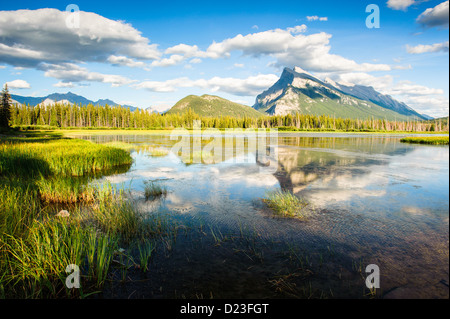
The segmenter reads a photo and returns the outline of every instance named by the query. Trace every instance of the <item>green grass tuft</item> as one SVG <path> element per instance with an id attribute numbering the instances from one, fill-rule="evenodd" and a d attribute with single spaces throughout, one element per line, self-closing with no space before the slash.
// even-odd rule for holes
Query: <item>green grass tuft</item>
<path id="1" fill-rule="evenodd" d="M 304 212 L 304 208 L 309 205 L 306 201 L 299 198 L 289 191 L 283 190 L 278 190 L 276 191 L 268 192 L 263 200 L 263 202 L 267 204 L 268 207 L 272 209 L 275 215 L 285 217 L 289 217 L 298 218 L 302 219 L 306 217 Z"/>
<path id="2" fill-rule="evenodd" d="M 162 186 L 155 182 L 151 181 L 147 182 L 144 183 L 146 184 L 144 193 L 146 200 L 154 200 L 167 195 L 167 188 L 164 186 Z"/>
<path id="3" fill-rule="evenodd" d="M 440 136 L 433 136 L 431 137 L 409 137 L 401 139 L 400 141 L 404 143 L 429 144 L 430 145 L 449 145 L 449 138 L 448 136 L 444 137 Z"/>

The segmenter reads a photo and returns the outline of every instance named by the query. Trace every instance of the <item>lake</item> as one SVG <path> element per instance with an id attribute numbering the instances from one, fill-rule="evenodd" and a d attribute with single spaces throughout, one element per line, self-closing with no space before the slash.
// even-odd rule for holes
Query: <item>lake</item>
<path id="1" fill-rule="evenodd" d="M 131 145 L 134 163 L 128 172 L 101 178 L 119 187 L 129 190 L 140 209 L 150 214 L 161 213 L 170 215 L 183 230 L 168 251 L 156 255 L 153 264 L 154 271 L 144 283 L 137 280 L 126 288 L 112 287 L 104 296 L 162 297 L 247 298 L 282 297 L 315 298 L 449 298 L 449 147 L 406 144 L 400 142 L 401 135 L 313 133 L 280 133 L 274 138 L 267 138 L 259 156 L 249 145 L 260 146 L 250 134 L 243 139 L 224 138 L 217 134 L 203 141 L 196 136 L 186 138 L 192 147 L 187 153 L 174 148 L 184 137 L 171 138 L 169 134 L 85 135 L 76 136 L 98 143 L 123 142 Z M 277 189 L 289 190 L 310 204 L 306 220 L 275 217 L 261 200 L 267 192 Z M 366 267 L 372 264 L 379 266 L 380 288 L 374 291 L 365 287 Z M 167 195 L 152 201 L 144 197 L 145 186 L 150 182 L 166 187 Z M 214 140 L 224 148 L 217 158 L 204 150 Z"/>

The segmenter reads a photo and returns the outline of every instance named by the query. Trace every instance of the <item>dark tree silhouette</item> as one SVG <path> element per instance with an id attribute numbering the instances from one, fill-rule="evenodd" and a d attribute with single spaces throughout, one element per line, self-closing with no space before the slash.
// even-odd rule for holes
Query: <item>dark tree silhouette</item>
<path id="1" fill-rule="evenodd" d="M 11 97 L 10 97 L 7 84 L 5 84 L 5 86 L 2 91 L 1 101 L 0 110 L 0 127 L 3 128 L 9 128 L 9 122 L 11 118 L 11 108 L 10 110 L 11 104 Z"/>

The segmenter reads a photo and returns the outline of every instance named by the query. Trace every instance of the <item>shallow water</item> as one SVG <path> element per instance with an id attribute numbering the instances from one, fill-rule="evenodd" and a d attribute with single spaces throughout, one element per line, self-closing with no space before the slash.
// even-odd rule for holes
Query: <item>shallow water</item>
<path id="1" fill-rule="evenodd" d="M 151 212 L 158 211 L 169 212 L 179 220 L 218 230 L 224 234 L 242 234 L 243 229 L 257 235 L 259 242 L 266 243 L 264 260 L 249 271 L 234 254 L 239 249 L 223 246 L 213 248 L 194 235 L 179 243 L 179 250 L 190 260 L 196 260 L 194 267 L 178 256 L 172 258 L 166 269 L 185 269 L 177 275 L 184 278 L 184 290 L 215 292 L 215 296 L 266 297 L 269 292 L 267 281 L 286 265 L 286 254 L 280 253 L 279 243 L 289 248 L 291 257 L 294 250 L 309 256 L 307 268 L 314 274 L 305 279 L 299 276 L 292 282 L 298 290 L 306 282 L 333 298 L 350 297 L 363 298 L 365 290 L 365 267 L 371 263 L 380 267 L 381 288 L 376 295 L 388 298 L 448 298 L 449 266 L 449 150 L 448 146 L 426 146 L 400 143 L 400 136 L 383 135 L 279 133 L 277 138 L 267 142 L 275 152 L 270 168 L 261 164 L 256 154 L 245 152 L 251 137 L 243 144 L 224 144 L 233 151 L 212 164 L 199 161 L 192 163 L 184 156 L 170 151 L 177 141 L 165 135 L 80 136 L 98 143 L 119 141 L 132 144 L 134 163 L 128 172 L 105 177 L 109 182 L 131 190 L 141 209 Z M 290 190 L 310 203 L 310 211 L 306 221 L 273 217 L 260 201 L 266 192 L 280 188 Z M 145 183 L 151 180 L 165 186 L 169 192 L 163 200 L 147 201 L 144 197 Z M 151 147 L 169 150 L 166 156 L 151 156 Z M 229 294 L 223 291 L 223 283 L 233 280 L 237 283 L 228 287 Z M 226 266 L 219 264 L 218 259 L 228 260 Z M 255 287 L 254 294 L 248 291 L 248 285 Z M 184 291 L 174 284 L 173 290 Z M 171 277 L 166 273 L 160 272 L 161 276 Z M 261 280 L 266 282 L 256 289 Z"/>

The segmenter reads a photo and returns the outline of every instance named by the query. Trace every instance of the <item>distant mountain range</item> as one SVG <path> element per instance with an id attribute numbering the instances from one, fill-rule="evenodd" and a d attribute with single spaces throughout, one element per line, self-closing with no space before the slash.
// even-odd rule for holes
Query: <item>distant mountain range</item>
<path id="1" fill-rule="evenodd" d="M 368 118 L 368 117 L 403 120 L 412 119 L 427 120 L 432 118 L 418 113 L 403 103 L 397 101 L 388 95 L 384 95 L 376 91 L 371 87 L 349 84 L 345 85 L 337 83 L 329 79 L 322 81 L 299 67 L 293 69 L 285 68 L 279 80 L 271 87 L 258 96 L 253 108 L 271 115 L 282 115 L 299 112 L 303 114 L 324 115 L 346 118 Z"/>
<path id="2" fill-rule="evenodd" d="M 33 106 L 40 105 L 51 105 L 56 103 L 67 104 L 78 104 L 86 105 L 91 104 L 97 106 L 103 106 L 107 105 L 112 106 L 118 106 L 120 104 L 108 99 L 101 99 L 97 101 L 93 101 L 86 98 L 82 96 L 76 94 L 69 92 L 65 94 L 54 93 L 43 97 L 27 97 L 16 95 L 11 95 L 11 99 L 13 100 L 13 103 L 16 103 Z M 137 109 L 136 107 L 127 105 L 121 105 L 122 107 L 126 108 L 130 108 L 131 112 Z"/>
<path id="3" fill-rule="evenodd" d="M 263 115 L 282 115 L 298 113 L 316 115 L 325 115 L 344 118 L 357 118 L 364 119 L 371 118 L 393 120 L 429 120 L 433 118 L 424 114 L 420 114 L 407 105 L 377 91 L 372 87 L 358 85 L 346 83 L 338 83 L 328 78 L 323 81 L 299 67 L 293 69 L 285 68 L 282 73 L 280 79 L 271 87 L 256 97 L 256 102 L 252 107 L 230 101 L 220 97 L 211 95 L 204 95 L 200 96 L 190 95 L 180 100 L 171 108 L 165 112 L 161 112 L 149 107 L 145 110 L 150 113 L 183 113 L 190 109 L 202 116 L 259 117 Z M 69 92 L 65 94 L 54 93 L 44 97 L 25 97 L 17 95 L 11 95 L 13 102 L 33 106 L 40 105 L 51 105 L 55 103 L 85 105 L 91 104 L 101 106 L 116 106 L 120 104 L 108 99 L 101 99 L 97 101 L 92 101 L 82 96 Z M 128 105 L 121 105 L 133 111 L 138 108 Z"/>

